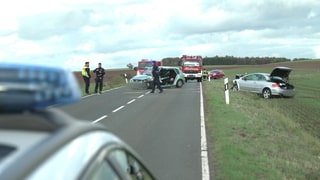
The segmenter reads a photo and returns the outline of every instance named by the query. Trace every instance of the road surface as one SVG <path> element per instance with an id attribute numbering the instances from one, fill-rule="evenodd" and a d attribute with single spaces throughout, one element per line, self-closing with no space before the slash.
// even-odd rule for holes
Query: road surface
<path id="1" fill-rule="evenodd" d="M 200 109 L 200 84 L 195 81 L 190 81 L 181 88 L 168 88 L 164 89 L 164 93 L 159 94 L 158 92 L 151 94 L 149 90 L 134 90 L 127 87 L 123 87 L 106 91 L 99 95 L 96 94 L 84 97 L 80 102 L 60 108 L 77 118 L 83 119 L 104 125 L 112 132 L 120 137 L 138 152 L 151 170 L 158 179 L 173 179 L 196 180 L 202 179 L 201 150 Z"/>

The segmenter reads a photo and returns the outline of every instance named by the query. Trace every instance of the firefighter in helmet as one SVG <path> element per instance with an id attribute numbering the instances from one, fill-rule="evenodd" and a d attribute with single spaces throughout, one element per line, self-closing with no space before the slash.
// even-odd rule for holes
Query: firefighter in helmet
<path id="1" fill-rule="evenodd" d="M 202 74 L 202 79 L 204 80 L 208 79 L 208 73 L 206 69 L 203 69 Z"/>

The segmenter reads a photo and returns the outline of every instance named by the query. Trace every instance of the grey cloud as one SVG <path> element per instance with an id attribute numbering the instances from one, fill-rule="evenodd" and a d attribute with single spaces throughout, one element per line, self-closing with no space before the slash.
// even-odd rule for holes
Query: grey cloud
<path id="1" fill-rule="evenodd" d="M 74 11 L 62 13 L 49 13 L 45 14 L 22 17 L 19 20 L 19 31 L 18 31 L 20 38 L 25 39 L 35 40 L 39 40 L 48 38 L 52 36 L 57 36 L 72 33 L 80 30 L 85 25 L 89 24 L 90 20 L 90 16 L 91 10 L 81 10 L 79 11 Z"/>

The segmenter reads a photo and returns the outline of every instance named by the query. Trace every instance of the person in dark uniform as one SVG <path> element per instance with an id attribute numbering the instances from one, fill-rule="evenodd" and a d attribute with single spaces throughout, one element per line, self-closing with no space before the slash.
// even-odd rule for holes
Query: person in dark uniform
<path id="1" fill-rule="evenodd" d="M 154 60 L 153 65 L 152 71 L 153 79 L 153 87 L 151 93 L 154 93 L 156 85 L 160 91 L 161 94 L 163 91 L 163 90 L 160 83 L 159 74 L 159 68 Z"/>
<path id="2" fill-rule="evenodd" d="M 84 78 L 85 88 L 85 92 L 88 96 L 89 94 L 90 78 L 91 78 L 89 64 L 89 62 L 85 62 L 84 68 L 83 66 L 81 73 L 82 73 L 83 80 Z"/>
<path id="3" fill-rule="evenodd" d="M 99 89 L 99 93 L 100 95 L 103 87 L 103 80 L 105 73 L 105 72 L 104 68 L 101 67 L 101 63 L 98 63 L 98 67 L 92 72 L 96 74 L 95 83 L 95 93 L 98 93 L 98 87 Z"/>

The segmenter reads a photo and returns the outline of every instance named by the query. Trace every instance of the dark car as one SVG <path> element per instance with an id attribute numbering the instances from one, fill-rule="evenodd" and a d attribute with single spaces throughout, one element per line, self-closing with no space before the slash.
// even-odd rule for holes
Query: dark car
<path id="1" fill-rule="evenodd" d="M 223 71 L 222 70 L 214 69 L 210 71 L 209 70 L 208 77 L 211 79 L 219 79 L 224 77 L 225 75 Z"/>
<path id="2" fill-rule="evenodd" d="M 288 82 L 289 80 L 289 75 L 292 70 L 291 68 L 285 67 L 275 67 L 271 73 L 272 74 L 264 73 L 253 73 L 245 75 L 234 80 L 234 82 L 236 85 L 236 89 L 240 90 L 241 91 L 246 91 L 256 93 L 267 99 L 272 97 L 273 96 L 293 97 L 295 94 L 295 89 L 293 85 Z"/>
<path id="3" fill-rule="evenodd" d="M 56 106 L 74 102 L 80 100 L 80 90 L 72 73 L 60 68 L 43 66 L 14 64 L 7 64 L 1 63 L 0 68 L 0 166 L 0 179 L 6 180 L 27 179 L 35 179 L 39 180 L 50 179 L 93 179 L 97 180 L 102 179 L 155 179 L 135 151 L 119 138 L 110 132 L 103 126 L 98 124 L 94 124 L 89 121 L 76 119 L 57 108 Z"/>

